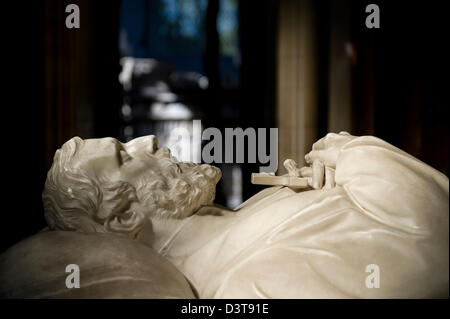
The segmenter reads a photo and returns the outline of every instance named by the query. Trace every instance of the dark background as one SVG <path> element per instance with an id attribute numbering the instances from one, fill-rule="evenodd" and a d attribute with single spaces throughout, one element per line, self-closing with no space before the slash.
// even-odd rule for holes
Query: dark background
<path id="1" fill-rule="evenodd" d="M 41 193 L 54 151 L 73 135 L 83 135 L 76 123 L 82 122 L 89 128 L 90 137 L 119 136 L 120 86 L 116 79 L 120 69 L 118 45 L 118 15 L 119 1 L 72 1 L 81 7 L 81 30 L 71 30 L 64 28 L 65 7 L 70 1 L 1 2 L 1 53 L 2 167 L 2 207 L 0 252 L 22 239 L 45 227 L 41 202 Z M 359 53 L 358 63 L 353 70 L 354 121 L 352 135 L 373 134 L 401 148 L 448 175 L 448 113 L 449 109 L 448 52 L 446 46 L 449 36 L 445 1 L 377 1 L 382 13 L 380 30 L 363 29 L 367 1 L 353 1 L 351 5 L 352 36 Z M 276 83 L 276 52 L 277 2 L 273 0 L 240 1 L 240 35 L 242 58 L 240 98 L 240 127 L 273 127 L 276 123 L 275 113 Z M 320 104 L 318 125 L 321 136 L 327 132 L 327 107 L 326 102 L 328 69 L 326 56 L 330 6 L 328 1 L 316 1 L 319 14 L 320 49 L 319 90 L 323 100 Z M 249 184 L 249 173 L 256 171 L 257 165 L 248 165 L 243 172 L 243 199 L 248 198 L 259 189 Z M 209 112 L 209 127 L 221 121 L 214 109 Z M 83 122 L 83 112 L 90 115 L 89 122 Z M 84 111 L 77 110 L 80 104 L 84 105 Z"/>

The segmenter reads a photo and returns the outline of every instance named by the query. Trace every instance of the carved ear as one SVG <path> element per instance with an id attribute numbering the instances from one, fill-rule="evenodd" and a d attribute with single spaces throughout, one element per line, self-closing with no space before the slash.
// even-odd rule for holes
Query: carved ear
<path id="1" fill-rule="evenodd" d="M 127 234 L 133 237 L 135 237 L 137 233 L 141 230 L 145 223 L 145 215 L 141 212 L 132 210 L 128 210 L 118 215 L 113 215 L 107 218 L 104 224 L 105 229 L 110 232 L 121 233 Z"/>

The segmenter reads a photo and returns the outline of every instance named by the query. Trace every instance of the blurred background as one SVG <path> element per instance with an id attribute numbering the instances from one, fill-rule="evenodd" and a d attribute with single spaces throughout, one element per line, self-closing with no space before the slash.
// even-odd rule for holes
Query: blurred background
<path id="1" fill-rule="evenodd" d="M 449 77 L 447 43 L 449 37 L 443 1 L 279 0 L 242 1 L 234 0 L 123 0 L 101 1 L 77 0 L 40 0 L 27 3 L 3 2 L 1 11 L 2 71 L 2 122 L 3 213 L 0 251 L 45 227 L 41 199 L 43 185 L 55 151 L 72 136 L 91 138 L 113 136 L 124 142 L 145 134 L 157 134 L 160 145 L 170 146 L 176 144 L 170 132 L 178 126 L 192 133 L 192 120 L 201 120 L 203 128 L 216 127 L 223 132 L 226 127 L 279 128 L 279 165 L 286 158 L 293 158 L 303 165 L 303 157 L 314 141 L 330 132 L 347 131 L 354 135 L 375 135 L 393 144 L 448 175 L 449 169 L 448 146 Z M 233 208 L 262 188 L 250 183 L 250 173 L 259 171 L 260 163 L 245 164 L 219 164 L 224 176 L 218 185 L 216 202 Z M 80 7 L 81 29 L 65 28 L 66 7 L 71 2 Z M 365 7 L 372 2 L 380 7 L 380 29 L 367 29 Z"/>

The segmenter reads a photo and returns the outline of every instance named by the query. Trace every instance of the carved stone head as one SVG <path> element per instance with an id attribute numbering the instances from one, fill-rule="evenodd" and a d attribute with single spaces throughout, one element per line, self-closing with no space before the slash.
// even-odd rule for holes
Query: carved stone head
<path id="1" fill-rule="evenodd" d="M 136 235 L 150 217 L 159 218 L 183 218 L 194 214 L 201 206 L 212 204 L 215 196 L 215 185 L 221 177 L 221 171 L 216 167 L 185 162 L 178 162 L 171 157 L 170 150 L 164 147 L 158 149 L 156 137 L 152 135 L 135 139 L 125 144 L 113 138 L 89 139 L 83 140 L 76 136 L 65 143 L 55 154 L 53 164 L 48 173 L 43 193 L 43 201 L 46 221 L 51 229 L 74 230 L 89 232 L 113 232 L 124 233 L 132 236 Z"/>

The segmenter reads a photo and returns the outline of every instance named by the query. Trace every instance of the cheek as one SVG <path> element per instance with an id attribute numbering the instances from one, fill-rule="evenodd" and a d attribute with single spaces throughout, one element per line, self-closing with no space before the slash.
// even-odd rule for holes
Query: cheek
<path id="1" fill-rule="evenodd" d="M 96 159 L 95 161 L 91 162 L 89 166 L 80 168 L 90 173 L 91 174 L 97 176 L 101 180 L 109 180 L 114 181 L 120 179 L 120 168 L 118 164 L 114 161 L 109 160 L 109 158 L 102 159 Z"/>

